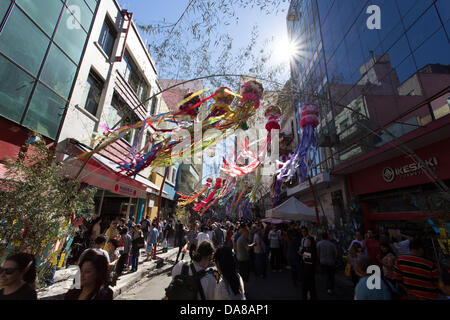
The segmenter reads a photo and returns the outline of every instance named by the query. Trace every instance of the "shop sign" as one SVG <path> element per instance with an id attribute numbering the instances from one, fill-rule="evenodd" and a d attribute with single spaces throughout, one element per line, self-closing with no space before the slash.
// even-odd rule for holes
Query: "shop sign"
<path id="1" fill-rule="evenodd" d="M 413 163 L 396 168 L 388 167 L 383 168 L 382 173 L 383 180 L 389 183 L 393 181 L 397 177 L 405 177 L 416 176 L 423 173 L 422 168 L 424 167 L 419 163 Z M 436 157 L 431 158 L 423 161 L 430 167 L 435 167 L 438 165 L 438 161 Z"/>
<path id="2" fill-rule="evenodd" d="M 115 192 L 121 193 L 122 194 L 126 194 L 136 196 L 136 190 L 134 190 L 131 188 L 124 186 L 120 184 L 115 184 L 114 188 Z"/>

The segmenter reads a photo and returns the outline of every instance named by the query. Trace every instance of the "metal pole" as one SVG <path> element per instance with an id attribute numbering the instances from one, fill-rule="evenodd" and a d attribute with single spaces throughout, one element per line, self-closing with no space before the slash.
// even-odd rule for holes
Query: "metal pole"
<path id="1" fill-rule="evenodd" d="M 158 209 L 157 213 L 156 222 L 157 228 L 159 225 L 160 214 L 161 208 L 162 194 L 164 187 L 165 181 L 170 167 L 165 167 L 165 171 L 162 183 L 159 191 L 158 202 Z M 156 253 L 156 244 L 153 249 L 153 259 L 155 259 L 157 258 Z"/>
<path id="2" fill-rule="evenodd" d="M 311 179 L 308 175 L 308 179 L 310 186 L 311 192 L 312 192 L 315 203 L 316 220 L 317 222 L 317 230 L 318 230 L 320 225 L 318 209 L 317 205 L 317 201 L 314 189 L 312 185 Z"/>

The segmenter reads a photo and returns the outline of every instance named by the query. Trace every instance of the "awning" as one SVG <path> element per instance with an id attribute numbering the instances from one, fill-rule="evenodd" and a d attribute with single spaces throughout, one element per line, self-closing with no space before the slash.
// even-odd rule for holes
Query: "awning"
<path id="1" fill-rule="evenodd" d="M 312 222 L 316 221 L 316 216 L 314 210 L 308 207 L 294 197 L 290 197 L 287 201 L 276 207 L 266 211 L 266 217 L 269 218 L 287 219 L 296 221 L 303 220 Z"/>
<path id="2" fill-rule="evenodd" d="M 117 164 L 104 156 L 96 153 L 91 158 L 81 173 L 79 179 L 84 182 L 96 187 L 107 190 L 114 193 L 125 196 L 141 198 L 145 198 L 147 192 L 157 194 L 159 191 L 159 187 L 144 177 L 139 175 L 137 175 L 135 179 L 120 174 Z M 75 158 L 71 158 L 65 161 L 67 165 L 67 173 L 74 177 L 77 173 L 83 164 L 84 162 Z M 80 154 L 87 151 L 91 151 L 90 149 L 80 144 L 73 144 Z M 163 193 L 167 194 L 164 190 Z"/>

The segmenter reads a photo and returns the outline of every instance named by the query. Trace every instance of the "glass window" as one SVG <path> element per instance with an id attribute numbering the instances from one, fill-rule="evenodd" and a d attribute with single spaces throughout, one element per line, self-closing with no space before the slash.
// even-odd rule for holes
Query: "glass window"
<path id="1" fill-rule="evenodd" d="M 22 116 L 27 104 L 32 88 L 34 84 L 34 80 L 24 72 L 7 60 L 7 59 L 0 55 L 0 111 L 1 115 L 13 121 L 20 122 Z"/>
<path id="2" fill-rule="evenodd" d="M 8 10 L 11 3 L 10 0 L 5 0 L 7 1 L 1 1 L 0 4 L 0 23 L 1 23 L 5 15 Z"/>
<path id="3" fill-rule="evenodd" d="M 405 58 L 411 54 L 408 43 L 405 36 L 401 37 L 388 52 L 391 61 L 391 65 L 394 67 L 398 66 Z"/>
<path id="4" fill-rule="evenodd" d="M 0 51 L 9 57 L 34 75 L 37 75 L 49 44 L 49 38 L 43 33 L 15 6 L 0 36 Z"/>
<path id="5" fill-rule="evenodd" d="M 85 0 L 68 0 L 67 5 L 70 10 L 74 13 L 76 18 L 81 24 L 87 33 L 89 30 L 91 25 L 93 14 L 89 8 L 84 1 Z"/>
<path id="6" fill-rule="evenodd" d="M 92 11 L 92 12 L 96 12 L 95 11 L 97 4 L 97 0 L 85 0 L 85 1 Z"/>
<path id="7" fill-rule="evenodd" d="M 112 52 L 115 42 L 117 35 L 117 33 L 114 27 L 107 17 L 106 18 L 103 25 L 99 38 L 98 42 L 104 51 L 108 56 L 109 57 L 111 57 Z"/>
<path id="8" fill-rule="evenodd" d="M 403 22 L 406 30 L 424 13 L 434 0 L 397 0 L 398 5 L 400 10 L 400 14 L 401 14 L 403 18 Z"/>
<path id="9" fill-rule="evenodd" d="M 126 103 L 115 93 L 112 100 L 112 106 L 115 110 L 114 112 L 120 116 L 121 121 L 118 127 L 122 127 L 128 125 L 136 124 L 140 120 L 136 115 Z M 123 137 L 128 143 L 132 144 L 136 142 L 138 137 L 138 130 L 134 129 L 127 132 Z"/>
<path id="10" fill-rule="evenodd" d="M 103 89 L 104 83 L 95 73 L 91 71 L 88 77 L 87 84 L 86 92 L 85 109 L 95 116 L 96 116 L 99 103 Z"/>
<path id="11" fill-rule="evenodd" d="M 55 94 L 50 90 L 41 84 L 38 85 L 31 101 L 29 109 L 27 112 L 23 125 L 36 130 L 40 133 L 55 140 L 60 124 L 65 109 L 66 102 Z"/>
<path id="12" fill-rule="evenodd" d="M 400 83 L 402 83 L 414 74 L 417 70 L 413 59 L 412 56 L 410 56 L 404 60 L 399 66 L 395 67 Z"/>
<path id="13" fill-rule="evenodd" d="M 87 33 L 83 30 L 78 22 L 74 18 L 70 11 L 66 9 L 63 14 L 62 20 L 59 26 L 55 36 L 55 42 L 78 64 L 80 60 L 81 56 L 87 37 Z"/>
<path id="14" fill-rule="evenodd" d="M 60 15 L 61 11 L 63 5 L 61 1 L 47 0 L 42 0 L 38 1 L 34 0 L 17 0 L 16 3 L 42 28 L 47 34 L 50 38 L 52 36 L 57 22 Z"/>
<path id="15" fill-rule="evenodd" d="M 407 34 L 411 47 L 412 51 L 416 50 L 419 46 L 437 30 L 442 26 L 437 15 L 435 8 L 431 7 L 408 31 Z"/>
<path id="16" fill-rule="evenodd" d="M 47 84 L 63 97 L 67 99 L 69 96 L 77 69 L 76 65 L 71 62 L 64 53 L 54 45 L 53 45 L 50 50 L 48 57 L 41 76 L 41 80 Z"/>
<path id="17" fill-rule="evenodd" d="M 435 64 L 450 65 L 450 45 L 447 39 L 443 28 L 442 28 L 431 37 L 419 48 L 414 52 L 414 56 L 419 70 L 428 64 Z"/>

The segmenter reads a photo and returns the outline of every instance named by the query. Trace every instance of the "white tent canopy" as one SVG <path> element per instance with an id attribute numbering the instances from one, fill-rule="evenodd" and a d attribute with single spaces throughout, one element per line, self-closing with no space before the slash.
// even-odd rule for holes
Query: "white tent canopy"
<path id="1" fill-rule="evenodd" d="M 287 219 L 296 221 L 301 220 L 315 222 L 316 218 L 315 211 L 302 203 L 292 196 L 288 200 L 276 207 L 266 211 L 266 217 L 269 218 Z"/>

